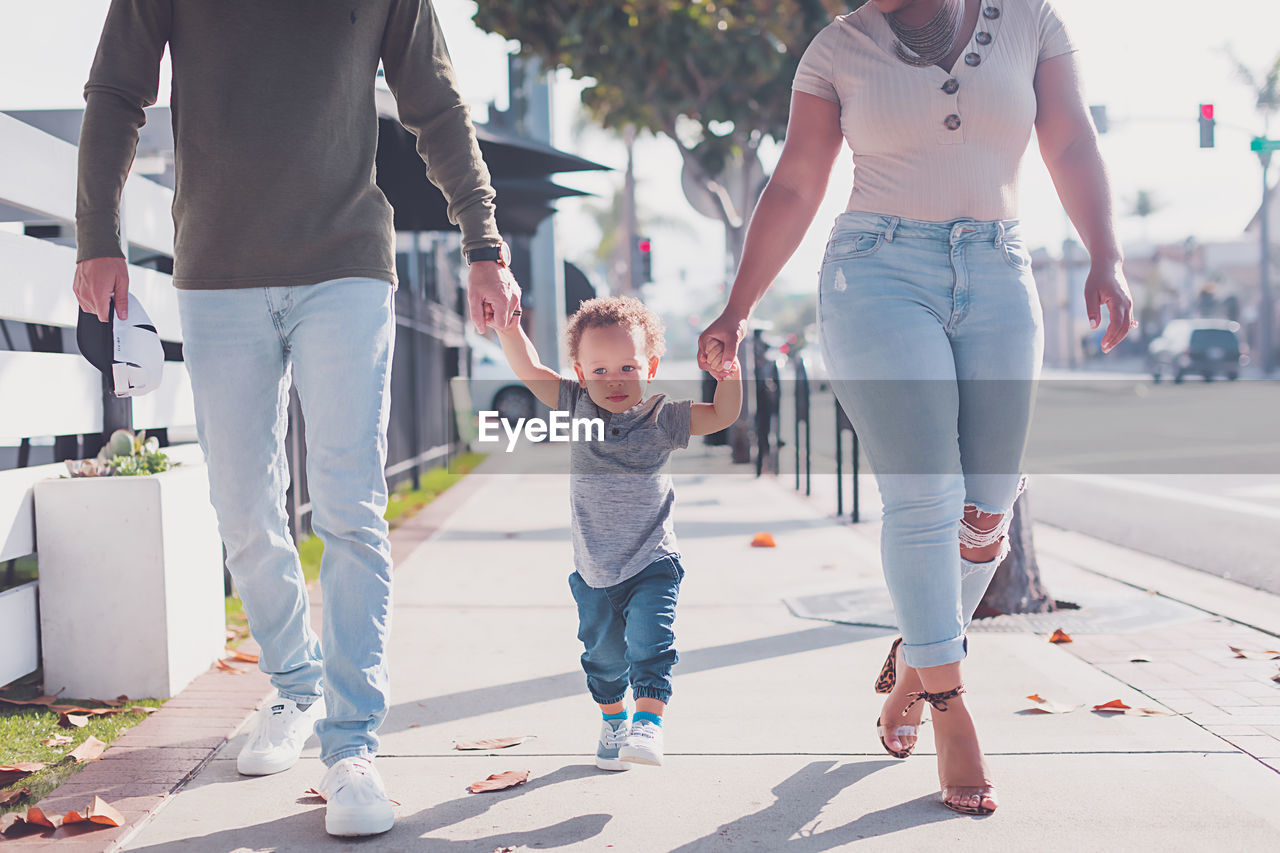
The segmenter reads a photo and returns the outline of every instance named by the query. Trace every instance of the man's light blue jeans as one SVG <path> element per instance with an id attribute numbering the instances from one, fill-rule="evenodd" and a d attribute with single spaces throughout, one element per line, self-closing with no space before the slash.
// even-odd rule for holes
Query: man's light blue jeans
<path id="1" fill-rule="evenodd" d="M 881 546 L 883 567 L 902 635 L 904 662 L 917 669 L 957 662 L 965 656 L 964 632 L 1001 558 L 979 564 L 962 559 L 959 546 L 965 507 L 1003 515 L 1006 526 L 1021 482 L 1021 464 L 1043 352 L 1042 315 L 1028 254 L 1015 221 L 923 222 L 852 211 L 838 217 L 827 247 L 820 283 L 819 316 L 822 350 L 833 387 L 857 432 L 878 480 L 884 506 Z"/>
<path id="2" fill-rule="evenodd" d="M 191 377 L 199 439 L 209 464 L 210 490 L 230 570 L 261 651 L 260 665 L 281 695 L 299 703 L 315 702 L 323 690 L 328 717 L 318 725 L 324 763 L 330 765 L 348 756 L 373 756 L 379 747 L 376 733 L 388 706 L 387 638 L 390 625 L 391 563 L 384 512 L 388 498 L 384 474 L 391 360 L 395 323 L 390 282 L 349 277 L 306 286 L 178 291 L 186 364 Z M 307 591 L 284 505 L 289 478 L 284 446 L 290 378 L 297 386 L 303 408 L 313 529 L 325 544 L 320 578 L 324 600 L 322 643 L 310 628 Z"/>

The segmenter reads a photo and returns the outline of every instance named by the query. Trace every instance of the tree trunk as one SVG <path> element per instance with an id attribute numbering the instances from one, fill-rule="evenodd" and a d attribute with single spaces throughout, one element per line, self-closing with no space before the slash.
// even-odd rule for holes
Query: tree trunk
<path id="1" fill-rule="evenodd" d="M 1055 600 L 1048 593 L 1041 581 L 1035 553 L 1032 529 L 1033 523 L 1029 507 L 1028 492 L 1024 491 L 1015 504 L 1009 533 L 1011 549 L 1007 557 L 999 566 L 975 614 L 975 619 L 1005 614 L 1036 613 L 1049 612 L 1057 609 Z"/>

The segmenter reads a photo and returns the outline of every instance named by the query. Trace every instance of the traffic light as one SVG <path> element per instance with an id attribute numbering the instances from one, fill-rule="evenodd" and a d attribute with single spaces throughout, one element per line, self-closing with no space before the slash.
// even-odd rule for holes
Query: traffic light
<path id="1" fill-rule="evenodd" d="M 1213 104 L 1200 104 L 1198 117 L 1199 121 L 1200 139 L 1200 148 L 1214 148 L 1214 130 L 1215 124 Z"/>
<path id="2" fill-rule="evenodd" d="M 638 237 L 634 239 L 633 250 L 633 275 L 637 285 L 652 281 L 652 267 L 651 242 L 648 237 Z"/>

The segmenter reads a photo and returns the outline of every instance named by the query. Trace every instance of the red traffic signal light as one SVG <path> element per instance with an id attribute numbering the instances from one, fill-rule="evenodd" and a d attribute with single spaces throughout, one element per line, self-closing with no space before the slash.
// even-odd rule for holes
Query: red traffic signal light
<path id="1" fill-rule="evenodd" d="M 1200 148 L 1214 148 L 1214 132 L 1215 124 L 1213 104 L 1200 104 L 1198 117 L 1200 134 Z"/>
<path id="2" fill-rule="evenodd" d="M 652 282 L 652 264 L 651 239 L 645 236 L 636 236 L 632 244 L 632 288 L 638 288 L 642 283 Z"/>

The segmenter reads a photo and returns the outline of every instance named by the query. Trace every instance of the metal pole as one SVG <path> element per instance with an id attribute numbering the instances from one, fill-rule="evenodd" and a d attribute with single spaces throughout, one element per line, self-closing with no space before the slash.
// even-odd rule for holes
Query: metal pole
<path id="1" fill-rule="evenodd" d="M 1261 249 L 1260 290 L 1260 345 L 1262 349 L 1261 363 L 1264 375 L 1270 375 L 1274 367 L 1274 338 L 1275 314 L 1270 283 L 1270 233 L 1269 220 L 1270 192 L 1268 178 L 1268 173 L 1271 157 L 1271 151 L 1258 151 L 1262 169 L 1262 206 L 1260 212 Z"/>
<path id="2" fill-rule="evenodd" d="M 851 430 L 852 440 L 851 460 L 852 480 L 852 510 L 851 521 L 857 524 L 860 520 L 859 475 L 859 463 L 860 449 L 858 435 L 856 430 Z"/>
<path id="3" fill-rule="evenodd" d="M 843 460 L 843 435 L 840 405 L 837 400 L 836 417 L 835 444 L 835 459 L 837 495 L 837 517 L 843 516 L 843 480 L 842 476 Z"/>
<path id="4" fill-rule="evenodd" d="M 624 132 L 624 142 L 626 146 L 627 160 L 624 182 L 623 213 L 624 249 L 626 275 L 625 276 L 625 293 L 635 295 L 639 284 L 636 280 L 635 242 L 637 233 L 637 222 L 635 197 L 636 187 L 634 165 L 634 146 L 637 132 L 634 126 L 628 126 Z"/>

